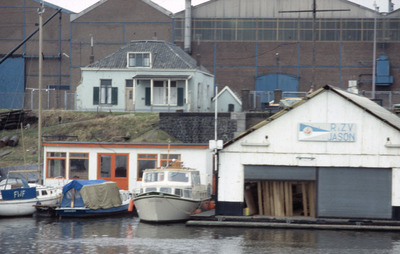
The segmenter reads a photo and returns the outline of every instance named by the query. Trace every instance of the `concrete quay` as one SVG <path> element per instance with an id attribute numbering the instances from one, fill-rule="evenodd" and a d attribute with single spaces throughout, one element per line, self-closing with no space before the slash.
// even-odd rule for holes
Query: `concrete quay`
<path id="1" fill-rule="evenodd" d="M 296 217 L 278 217 L 256 216 L 216 216 L 212 215 L 212 211 L 207 211 L 209 212 L 199 214 L 192 216 L 190 220 L 186 222 L 186 226 L 217 227 L 234 227 L 257 228 L 268 228 L 291 229 L 303 229 L 326 230 L 347 230 L 370 231 L 400 231 L 400 221 L 386 220 L 351 219 L 332 219 L 318 218 Z"/>

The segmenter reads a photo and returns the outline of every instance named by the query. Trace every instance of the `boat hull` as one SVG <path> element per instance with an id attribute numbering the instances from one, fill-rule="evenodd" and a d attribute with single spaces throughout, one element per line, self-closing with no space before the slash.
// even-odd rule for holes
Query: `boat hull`
<path id="1" fill-rule="evenodd" d="M 31 199 L 9 200 L 1 200 L 0 203 L 0 216 L 5 216 L 9 217 L 16 216 L 27 216 L 32 215 L 34 214 L 36 210 L 35 206 L 38 202 L 43 205 L 54 205 L 58 202 L 59 198 L 60 197 L 49 197 L 51 198 L 41 199 L 35 198 Z"/>
<path id="2" fill-rule="evenodd" d="M 56 213 L 58 216 L 65 217 L 90 217 L 107 216 L 119 214 L 128 212 L 129 204 L 125 204 L 117 207 L 114 207 L 106 209 L 91 209 L 84 207 L 79 207 L 75 208 L 65 207 L 56 208 Z"/>
<path id="3" fill-rule="evenodd" d="M 150 222 L 160 223 L 185 221 L 189 219 L 190 217 L 201 204 L 201 200 L 194 200 L 182 198 L 178 196 L 171 195 L 160 193 L 145 193 L 137 196 L 134 200 L 135 206 L 139 217 L 141 221 Z"/>

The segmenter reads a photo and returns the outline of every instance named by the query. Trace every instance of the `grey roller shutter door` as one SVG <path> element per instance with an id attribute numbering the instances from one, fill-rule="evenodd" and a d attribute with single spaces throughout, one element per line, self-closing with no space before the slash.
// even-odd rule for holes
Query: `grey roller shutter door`
<path id="1" fill-rule="evenodd" d="M 335 217 L 358 218 L 374 218 L 389 219 L 392 217 L 391 196 L 391 169 L 373 168 L 318 168 L 318 185 L 317 194 L 318 200 L 317 217 Z"/>

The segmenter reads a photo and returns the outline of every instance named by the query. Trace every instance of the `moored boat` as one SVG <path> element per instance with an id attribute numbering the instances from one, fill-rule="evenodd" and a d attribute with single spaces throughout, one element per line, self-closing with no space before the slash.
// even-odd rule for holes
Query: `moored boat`
<path id="1" fill-rule="evenodd" d="M 55 209 L 56 215 L 63 217 L 83 217 L 106 216 L 128 212 L 131 199 L 130 191 L 120 190 L 115 182 L 108 181 L 101 179 L 96 180 L 73 180 L 63 187 L 63 198 L 60 206 Z"/>
<path id="2" fill-rule="evenodd" d="M 135 194 L 134 201 L 138 215 L 141 221 L 161 223 L 165 222 L 187 221 L 194 212 L 201 207 L 201 203 L 210 199 L 209 191 L 206 185 L 202 185 L 200 181 L 200 171 L 193 169 L 180 167 L 181 163 L 178 163 L 177 166 L 157 169 L 146 169 L 143 173 L 142 187 L 140 193 Z"/>
<path id="3" fill-rule="evenodd" d="M 0 188 L 1 192 L 0 199 L 0 216 L 26 216 L 33 215 L 36 210 L 35 205 L 39 204 L 44 205 L 50 206 L 55 205 L 60 201 L 61 197 L 61 191 L 54 187 L 44 186 L 39 184 L 33 183 L 27 183 L 24 179 L 16 178 L 8 178 L 0 182 Z"/>

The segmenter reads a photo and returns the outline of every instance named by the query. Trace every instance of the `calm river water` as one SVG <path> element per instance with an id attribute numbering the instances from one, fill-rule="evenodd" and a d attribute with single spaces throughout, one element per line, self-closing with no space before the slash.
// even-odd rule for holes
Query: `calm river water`
<path id="1" fill-rule="evenodd" d="M 232 254 L 255 253 L 322 253 L 326 254 L 339 253 L 400 253 L 400 233 L 390 232 L 310 230 L 268 229 L 204 227 L 189 227 L 184 224 L 154 225 L 139 222 L 138 217 L 123 217 L 88 219 L 77 219 L 25 218 L 6 218 L 0 219 L 0 253 L 92 253 L 175 253 L 221 253 Z"/>

